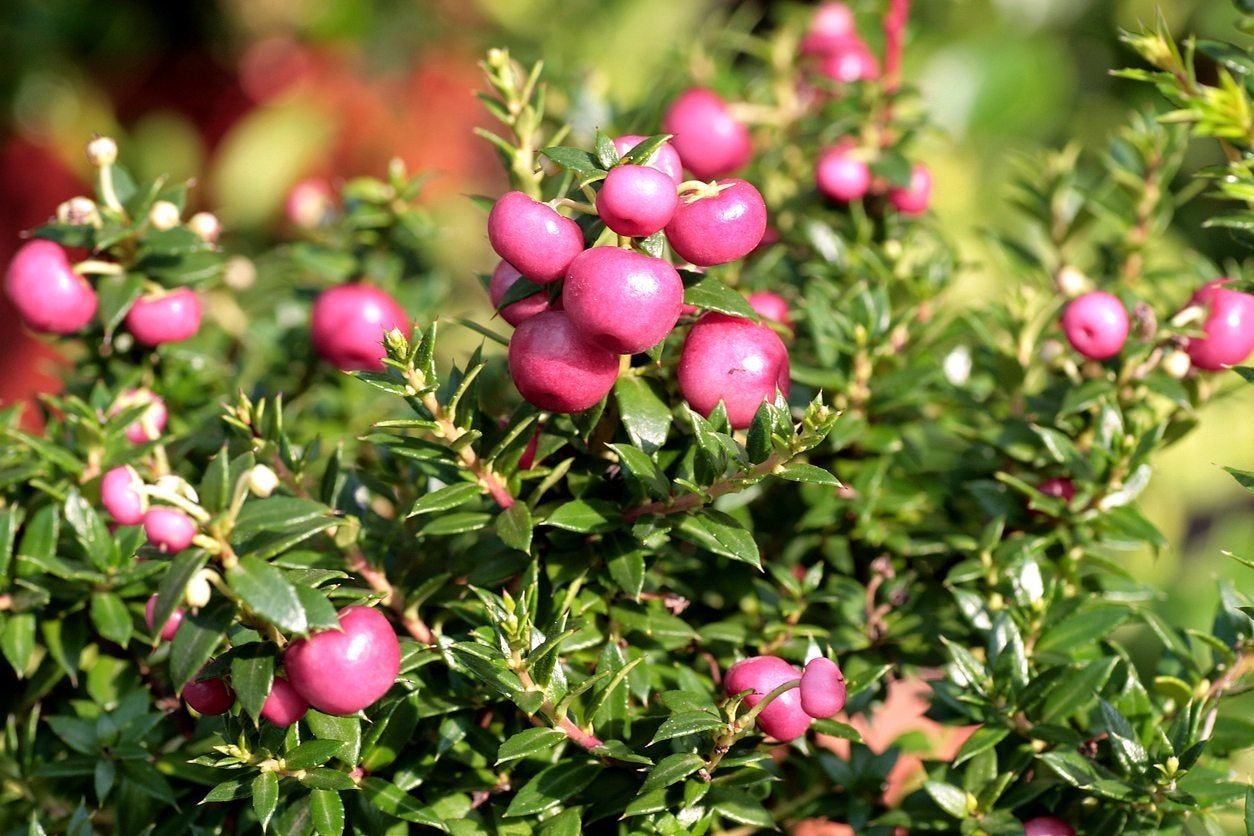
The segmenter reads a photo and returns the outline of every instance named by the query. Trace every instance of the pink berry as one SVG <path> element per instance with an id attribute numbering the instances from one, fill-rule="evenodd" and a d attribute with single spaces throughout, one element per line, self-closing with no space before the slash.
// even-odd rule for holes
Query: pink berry
<path id="1" fill-rule="evenodd" d="M 929 169 L 922 164 L 915 164 L 912 168 L 910 181 L 907 187 L 895 187 L 889 190 L 889 201 L 898 212 L 907 215 L 920 215 L 925 213 L 929 208 L 932 186 L 932 179 Z"/>
<path id="2" fill-rule="evenodd" d="M 1075 836 L 1075 830 L 1065 821 L 1059 818 L 1051 816 L 1042 816 L 1024 822 L 1024 836 Z"/>
<path id="3" fill-rule="evenodd" d="M 141 298 L 136 301 L 128 312 L 125 319 L 126 328 L 140 344 L 153 347 L 163 344 L 185 341 L 195 336 L 199 330 L 202 317 L 202 308 L 198 294 L 189 288 L 184 287 L 170 291 L 158 296 Z"/>
<path id="4" fill-rule="evenodd" d="M 833 51 L 852 37 L 856 37 L 855 20 L 852 11 L 843 2 L 825 2 L 817 9 L 811 21 L 810 27 L 802 41 L 802 54 L 825 54 Z"/>
<path id="5" fill-rule="evenodd" d="M 502 195 L 493 206 L 488 219 L 488 233 L 491 246 L 500 257 L 512 265 L 531 281 L 542 284 L 550 283 L 562 277 L 570 263 L 584 248 L 582 231 L 574 221 L 557 213 L 552 207 L 534 200 L 522 192 L 514 191 Z"/>
<path id="6" fill-rule="evenodd" d="M 597 213 L 609 229 L 621 235 L 632 237 L 646 237 L 660 231 L 672 219 L 678 200 L 676 185 L 672 178 L 660 170 L 640 165 L 621 165 L 610 170 L 596 198 Z"/>
<path id="7" fill-rule="evenodd" d="M 1102 291 L 1092 291 L 1076 298 L 1068 304 L 1062 318 L 1063 329 L 1071 345 L 1082 355 L 1090 359 L 1103 360 L 1119 354 L 1125 344 L 1129 331 L 1129 317 L 1123 304 L 1117 297 Z"/>
<path id="8" fill-rule="evenodd" d="M 674 147 L 668 142 L 663 142 L 643 164 L 667 174 L 678 185 L 683 182 L 683 166 L 679 156 Z M 613 143 L 615 148 L 620 155 L 625 155 L 641 142 L 645 141 L 649 137 L 638 135 L 626 135 L 614 139 Z"/>
<path id="9" fill-rule="evenodd" d="M 131 407 L 145 403 L 149 404 L 148 409 L 143 412 L 140 417 L 127 427 L 125 431 L 126 438 L 133 444 L 141 444 L 159 439 L 168 422 L 168 411 L 162 398 L 150 390 L 142 388 L 124 390 L 109 411 L 110 416 L 115 415 Z"/>
<path id="10" fill-rule="evenodd" d="M 624 249 L 606 246 L 586 250 L 571 263 L 562 293 L 564 307 L 572 324 L 588 342 L 613 354 L 633 354 L 645 351 L 663 340 L 676 325 L 683 301 L 683 284 L 676 270 L 667 261 Z"/>
<path id="11" fill-rule="evenodd" d="M 185 615 L 183 608 L 176 608 L 162 627 L 160 634 L 161 640 L 172 641 Z M 150 630 L 155 629 L 154 618 L 157 601 L 157 596 L 153 595 L 148 599 L 145 609 L 145 621 Z"/>
<path id="12" fill-rule="evenodd" d="M 866 161 L 860 158 L 854 146 L 846 142 L 826 149 L 821 153 L 816 166 L 816 182 L 820 192 L 831 199 L 846 203 L 864 198 L 870 188 L 872 180 L 871 170 Z"/>
<path id="13" fill-rule="evenodd" d="M 147 506 L 146 495 L 143 490 L 144 485 L 137 472 L 131 466 L 120 466 L 110 469 L 102 478 L 100 490 L 102 504 L 115 521 L 122 525 L 138 525 L 143 521 Z"/>
<path id="14" fill-rule="evenodd" d="M 532 316 L 550 309 L 550 299 L 548 293 L 542 291 L 510 304 L 503 308 L 499 308 L 499 304 L 512 285 L 521 277 L 521 273 L 504 261 L 500 261 L 492 274 L 489 286 L 490 301 L 501 317 L 512 326 L 516 326 Z"/>
<path id="15" fill-rule="evenodd" d="M 725 101 L 712 91 L 701 88 L 693 88 L 680 95 L 668 108 L 662 122 L 663 130 L 673 135 L 671 142 L 686 168 L 698 179 L 706 180 L 727 175 L 743 167 L 751 158 L 752 146 L 748 129 L 732 115 Z"/>
<path id="16" fill-rule="evenodd" d="M 197 532 L 197 526 L 189 516 L 180 510 L 162 506 L 150 508 L 144 515 L 143 522 L 145 533 L 149 541 L 164 553 L 180 552 L 190 546 Z"/>
<path id="17" fill-rule="evenodd" d="M 386 292 L 371 285 L 355 283 L 336 286 L 320 293 L 313 306 L 310 329 L 314 348 L 323 359 L 342 371 L 366 370 L 382 371 L 386 351 L 383 345 L 384 335 L 392 329 L 409 330 L 410 322 L 405 310 Z"/>
<path id="18" fill-rule="evenodd" d="M 754 186 L 741 179 L 718 180 L 718 193 L 705 196 L 700 192 L 681 198 L 671 221 L 665 228 L 667 238 L 675 252 L 682 258 L 697 266 L 709 266 L 730 262 L 748 255 L 762 241 L 766 228 L 767 212 L 762 196 Z"/>
<path id="19" fill-rule="evenodd" d="M 277 726 L 288 727 L 302 719 L 308 711 L 309 704 L 286 679 L 276 676 L 273 680 L 271 691 L 264 703 L 260 713 L 262 717 Z"/>
<path id="20" fill-rule="evenodd" d="M 838 665 L 831 660 L 823 657 L 816 657 L 808 663 L 801 677 L 800 698 L 802 708 L 810 716 L 816 719 L 829 718 L 835 715 L 843 709 L 846 702 L 846 683 Z"/>
<path id="21" fill-rule="evenodd" d="M 384 695 L 396 680 L 400 664 L 400 647 L 395 633 L 387 618 L 376 609 L 360 606 L 351 606 L 339 611 L 340 629 L 323 631 L 290 643 L 284 657 L 284 665 L 290 684 L 313 707 L 327 714 L 349 715 L 368 707 Z"/>
<path id="22" fill-rule="evenodd" d="M 1073 481 L 1064 477 L 1053 477 L 1042 482 L 1037 486 L 1037 490 L 1048 496 L 1062 499 L 1068 503 L 1074 498 L 1076 492 Z"/>
<path id="23" fill-rule="evenodd" d="M 284 215 L 291 224 L 302 229 L 311 229 L 321 225 L 334 204 L 334 194 L 330 186 L 325 180 L 318 178 L 308 178 L 298 182 L 288 192 L 284 202 Z"/>
<path id="24" fill-rule="evenodd" d="M 539 409 L 562 413 L 578 412 L 590 408 L 601 400 L 613 386 L 619 371 L 618 355 L 587 342 L 565 311 L 550 311 L 531 318 L 518 327 L 510 339 L 508 357 L 510 375 L 522 397 Z"/>
<path id="25" fill-rule="evenodd" d="M 747 302 L 760 317 L 791 328 L 792 325 L 790 311 L 787 301 L 781 296 L 775 293 L 767 291 L 753 292 L 747 296 Z"/>
<path id="26" fill-rule="evenodd" d="M 71 334 L 83 329 L 94 318 L 98 305 L 97 297 L 89 282 L 72 270 L 65 251 L 54 242 L 39 239 L 23 244 L 11 261 L 5 279 L 5 291 L 25 324 L 33 330 L 46 333 Z"/>
<path id="27" fill-rule="evenodd" d="M 779 686 L 802 677 L 802 672 L 784 660 L 774 656 L 759 656 L 748 658 L 734 664 L 727 670 L 724 680 L 724 688 L 729 696 L 752 689 L 752 693 L 743 701 L 752 709 L 768 694 Z M 812 719 L 803 709 L 798 689 L 793 689 L 778 696 L 757 716 L 756 725 L 766 734 L 782 742 L 788 742 L 805 734 Z"/>
<path id="28" fill-rule="evenodd" d="M 229 710 L 234 703 L 235 695 L 231 688 L 220 678 L 210 678 L 186 684 L 182 692 L 183 699 L 188 705 L 202 715 L 210 716 L 223 714 Z"/>
<path id="29" fill-rule="evenodd" d="M 879 76 L 880 68 L 877 58 L 860 38 L 853 36 L 841 40 L 829 41 L 818 63 L 819 74 L 833 81 L 843 84 L 874 80 Z"/>
<path id="30" fill-rule="evenodd" d="M 1242 363 L 1254 350 L 1254 295 L 1232 290 L 1221 286 L 1232 280 L 1224 278 L 1209 282 L 1192 297 L 1191 304 L 1206 306 L 1208 315 L 1202 327 L 1204 337 L 1189 340 L 1186 349 L 1194 365 L 1205 370 L 1214 371 Z"/>
<path id="31" fill-rule="evenodd" d="M 745 319 L 711 312 L 706 314 L 690 329 L 681 353 L 678 376 L 681 391 L 689 406 L 703 415 L 709 415 L 721 400 L 724 404 L 732 427 L 738 429 L 748 427 L 762 402 L 775 400 L 777 390 L 787 398 L 790 388 L 790 370 L 788 352 L 779 336 L 767 326 Z"/>

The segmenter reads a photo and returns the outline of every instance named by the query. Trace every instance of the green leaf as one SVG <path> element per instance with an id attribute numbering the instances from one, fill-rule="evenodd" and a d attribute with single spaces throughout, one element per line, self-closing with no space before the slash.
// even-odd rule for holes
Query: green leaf
<path id="1" fill-rule="evenodd" d="M 0 640 L 0 648 L 17 676 L 23 679 L 29 665 L 35 647 L 36 629 L 36 619 L 33 613 L 12 613 L 3 623 L 4 632 Z"/>
<path id="2" fill-rule="evenodd" d="M 705 508 L 694 514 L 683 516 L 675 530 L 679 536 L 714 553 L 752 565 L 761 570 L 760 554 L 753 536 L 739 522 L 727 514 L 713 509 Z"/>
<path id="3" fill-rule="evenodd" d="M 253 781 L 251 786 L 252 800 L 252 807 L 261 825 L 263 832 L 267 829 L 270 820 L 276 808 L 279 794 L 279 781 L 277 775 L 269 770 L 259 774 Z"/>
<path id="4" fill-rule="evenodd" d="M 310 792 L 310 809 L 312 822 L 319 836 L 340 836 L 343 832 L 345 821 L 345 812 L 343 802 L 338 791 L 315 789 Z"/>
<path id="5" fill-rule="evenodd" d="M 345 745 L 343 741 L 336 739 L 317 739 L 302 743 L 293 749 L 288 750 L 283 756 L 287 768 L 291 770 L 304 770 L 322 766 L 345 749 Z"/>
<path id="6" fill-rule="evenodd" d="M 685 778 L 704 766 L 705 762 L 701 756 L 694 753 L 675 753 L 662 759 L 654 769 L 650 772 L 640 790 L 641 794 L 666 787 Z"/>
<path id="7" fill-rule="evenodd" d="M 60 518 L 59 509 L 53 505 L 45 505 L 30 515 L 17 550 L 19 555 L 34 558 L 54 557 L 60 528 Z"/>
<path id="8" fill-rule="evenodd" d="M 807 463 L 791 462 L 772 474 L 778 477 L 791 481 L 824 485 L 834 487 L 840 487 L 840 481 L 827 470 Z"/>
<path id="9" fill-rule="evenodd" d="M 403 820 L 423 825 L 447 832 L 449 830 L 438 817 L 397 786 L 377 777 L 367 777 L 361 784 L 361 789 L 367 801 L 386 814 Z"/>
<path id="10" fill-rule="evenodd" d="M 502 743 L 498 750 L 496 764 L 500 765 L 507 762 L 524 758 L 551 749 L 566 739 L 566 735 L 560 730 L 547 727 L 538 727 L 525 730 L 512 736 Z"/>
<path id="11" fill-rule="evenodd" d="M 596 156 L 583 149 L 563 146 L 553 146 L 542 150 L 543 155 L 556 164 L 566 169 L 584 174 L 592 174 L 606 170 L 606 166 L 602 165 Z"/>
<path id="12" fill-rule="evenodd" d="M 465 504 L 479 497 L 482 492 L 478 484 L 467 482 L 462 482 L 443 487 L 423 496 L 416 501 L 407 513 L 406 518 L 410 518 L 424 514 L 447 511 Z"/>
<path id="13" fill-rule="evenodd" d="M 305 612 L 310 632 L 328 629 L 336 629 L 339 625 L 337 609 L 328 599 L 326 594 L 319 589 L 294 583 L 296 593 L 301 605 Z"/>
<path id="14" fill-rule="evenodd" d="M 345 764 L 356 765 L 360 758 L 362 742 L 361 723 L 357 716 L 343 717 L 327 715 L 312 709 L 305 715 L 305 722 L 318 739 L 330 741 L 339 741 L 343 744 L 341 753 L 337 755 Z"/>
<path id="15" fill-rule="evenodd" d="M 119 275 L 104 276 L 97 280 L 96 287 L 99 302 L 96 318 L 101 324 L 107 337 L 112 336 L 142 292 L 144 278 L 140 273 L 130 272 Z"/>
<path id="16" fill-rule="evenodd" d="M 419 719 L 419 707 L 422 701 L 421 695 L 415 692 L 393 703 L 387 714 L 375 720 L 364 742 L 361 766 L 368 772 L 377 772 L 394 761 L 410 740 Z"/>
<path id="17" fill-rule="evenodd" d="M 645 551 L 633 540 L 626 537 L 616 536 L 608 538 L 603 545 L 606 555 L 606 565 L 612 579 L 624 593 L 634 600 L 638 600 L 643 587 L 646 569 L 645 560 Z"/>
<path id="18" fill-rule="evenodd" d="M 1131 617 L 1132 613 L 1127 607 L 1097 601 L 1084 605 L 1074 613 L 1048 627 L 1043 633 L 1036 646 L 1037 652 L 1056 651 L 1067 652 L 1105 638 L 1118 626 Z"/>
<path id="19" fill-rule="evenodd" d="M 506 818 L 534 815 L 557 806 L 589 785 L 602 769 L 601 764 L 582 761 L 565 761 L 547 767 L 530 779 L 518 792 L 511 801 L 504 814 Z"/>
<path id="20" fill-rule="evenodd" d="M 1149 756 L 1126 718 L 1113 706 L 1104 700 L 1100 700 L 1100 708 L 1112 749 L 1124 772 L 1136 776 L 1148 766 Z"/>
<path id="21" fill-rule="evenodd" d="M 546 820 L 538 832 L 538 836 L 581 836 L 584 832 L 580 811 L 576 808 L 571 808 Z"/>
<path id="22" fill-rule="evenodd" d="M 117 562 L 117 551 L 113 539 L 103 521 L 87 501 L 75 490 L 71 490 L 64 503 L 64 518 L 73 531 L 75 538 L 92 564 L 102 572 Z"/>
<path id="23" fill-rule="evenodd" d="M 747 793 L 724 789 L 718 789 L 710 792 L 708 800 L 712 808 L 721 816 L 742 825 L 750 826 L 763 831 L 777 830 L 776 823 L 771 813 L 758 801 Z"/>
<path id="24" fill-rule="evenodd" d="M 610 137 L 598 131 L 595 138 L 596 157 L 602 166 L 607 169 L 619 162 L 620 156 Z"/>
<path id="25" fill-rule="evenodd" d="M 1051 723 L 1072 715 L 1092 705 L 1105 685 L 1119 660 L 1116 656 L 1090 661 L 1077 668 L 1070 669 L 1049 691 L 1039 715 L 1040 722 Z"/>
<path id="26" fill-rule="evenodd" d="M 426 524 L 418 533 L 423 536 L 451 536 L 479 530 L 487 526 L 493 519 L 492 514 L 477 512 L 460 512 L 462 513 L 444 514 L 436 517 Z"/>
<path id="27" fill-rule="evenodd" d="M 540 524 L 580 533 L 589 533 L 609 531 L 621 525 L 621 517 L 618 506 L 605 500 L 574 500 L 558 507 L 545 518 Z"/>
<path id="28" fill-rule="evenodd" d="M 621 158 L 622 162 L 629 164 L 644 165 L 648 163 L 658 149 L 672 138 L 672 134 L 659 134 L 645 138 L 629 149 Z"/>
<path id="29" fill-rule="evenodd" d="M 299 779 L 301 785 L 311 789 L 332 790 L 349 790 L 356 789 L 356 782 L 346 773 L 339 770 L 327 768 L 315 768 L 305 772 Z"/>
<path id="30" fill-rule="evenodd" d="M 927 781 L 923 787 L 941 809 L 953 817 L 962 819 L 967 817 L 967 810 L 966 793 L 960 788 L 948 783 L 937 781 Z"/>
<path id="31" fill-rule="evenodd" d="M 234 801 L 249 798 L 252 792 L 252 780 L 246 776 L 229 779 L 217 785 L 202 799 L 201 804 Z"/>
<path id="32" fill-rule="evenodd" d="M 7 586 L 5 579 L 8 573 L 14 551 L 17 533 L 24 516 L 23 508 L 14 506 L 0 509 L 0 586 Z"/>
<path id="33" fill-rule="evenodd" d="M 217 649 L 233 619 L 235 612 L 234 604 L 225 598 L 215 598 L 207 606 L 185 616 L 171 644 L 170 661 L 170 676 L 175 689 L 180 692 L 185 684 L 196 675 Z"/>
<path id="34" fill-rule="evenodd" d="M 818 719 L 813 722 L 811 728 L 817 733 L 848 740 L 857 743 L 863 743 L 862 735 L 852 725 L 830 719 Z"/>
<path id="35" fill-rule="evenodd" d="M 249 608 L 259 616 L 282 630 L 302 635 L 309 630 L 307 617 L 295 589 L 276 567 L 250 555 L 240 557 L 237 564 L 226 571 L 226 578 L 232 588 Z"/>
<path id="36" fill-rule="evenodd" d="M 1234 477 L 1238 483 L 1248 491 L 1254 492 L 1254 472 L 1242 470 L 1232 467 L 1223 468 Z"/>
<path id="37" fill-rule="evenodd" d="M 516 502 L 496 517 L 495 527 L 497 534 L 506 545 L 521 552 L 530 553 L 533 529 L 533 522 L 529 506 L 523 502 Z"/>
<path id="38" fill-rule="evenodd" d="M 131 616 L 124 602 L 114 593 L 103 591 L 95 591 L 91 595 L 90 614 L 92 622 L 101 636 L 125 647 L 132 634 L 133 625 Z"/>
<path id="39" fill-rule="evenodd" d="M 656 463 L 642 450 L 627 444 L 610 444 L 609 446 L 619 457 L 620 462 L 630 477 L 643 486 L 645 491 L 654 499 L 662 499 L 670 495 L 670 481 Z"/>
<path id="40" fill-rule="evenodd" d="M 173 556 L 157 590 L 158 597 L 154 609 L 153 625 L 164 625 L 182 602 L 187 584 L 208 561 L 208 554 L 201 549 L 194 548 L 181 551 Z"/>
<path id="41" fill-rule="evenodd" d="M 680 712 L 669 717 L 658 729 L 648 745 L 653 745 L 659 742 L 686 735 L 697 734 L 719 728 L 725 727 L 726 723 L 719 717 L 705 711 L 696 710 Z"/>
<path id="42" fill-rule="evenodd" d="M 743 296 L 713 276 L 702 276 L 694 283 L 685 288 L 684 302 L 702 309 L 715 311 L 730 315 L 758 321 L 759 317 Z"/>
<path id="43" fill-rule="evenodd" d="M 231 659 L 231 685 L 244 710 L 253 718 L 255 722 L 259 722 L 260 713 L 272 689 L 275 667 L 275 656 L 273 646 L 267 642 L 254 642 L 237 647 Z"/>
<path id="44" fill-rule="evenodd" d="M 992 748 L 1008 736 L 1010 730 L 1003 728 L 999 728 L 991 726 L 981 726 L 965 741 L 953 760 L 953 766 L 957 766 L 966 761 Z"/>
<path id="45" fill-rule="evenodd" d="M 672 421 L 672 413 L 664 397 L 659 382 L 635 376 L 622 376 L 615 382 L 614 391 L 623 424 L 633 444 L 648 454 L 653 454 L 665 443 Z"/>

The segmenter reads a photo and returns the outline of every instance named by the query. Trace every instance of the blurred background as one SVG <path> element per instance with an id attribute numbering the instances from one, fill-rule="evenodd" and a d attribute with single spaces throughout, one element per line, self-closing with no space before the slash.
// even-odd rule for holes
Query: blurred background
<path id="1" fill-rule="evenodd" d="M 0 28 L 0 261 L 7 261 L 21 230 L 45 220 L 60 201 L 86 190 L 83 142 L 95 131 L 119 138 L 125 164 L 146 178 L 162 172 L 198 181 L 194 208 L 215 210 L 239 241 L 259 240 L 279 229 L 284 195 L 301 178 L 379 174 L 393 155 L 433 176 L 425 197 L 441 231 L 434 254 L 442 273 L 469 292 L 452 294 L 453 305 L 487 314 L 474 274 L 492 269 L 481 213 L 465 195 L 497 193 L 504 183 L 487 145 L 470 132 L 485 120 L 473 93 L 480 83 L 476 59 L 488 46 L 507 46 L 524 61 L 544 57 L 555 87 L 576 91 L 574 100 L 557 102 L 587 128 L 685 83 L 684 54 L 734 9 L 728 4 L 702 0 L 214 0 L 178 4 L 152 0 L 6 0 Z M 1174 33 L 1230 38 L 1236 12 L 1218 0 L 1021 0 L 916 0 L 905 76 L 919 85 L 935 125 L 918 152 L 936 172 L 937 211 L 972 265 L 963 296 L 998 285 L 997 264 L 980 242 L 979 228 L 1007 223 L 1002 199 L 1014 154 L 1075 140 L 1095 149 L 1149 90 L 1109 77 L 1107 69 L 1135 62 L 1116 32 L 1152 23 L 1160 10 Z M 1254 557 L 1254 519 L 1249 498 L 1219 466 L 1254 468 L 1253 386 L 1213 407 L 1201 430 L 1158 461 L 1158 475 L 1142 504 L 1173 545 L 1164 555 L 1127 554 L 1136 575 L 1170 591 L 1161 606 L 1176 621 L 1199 626 L 1208 621 L 1219 577 L 1252 587 L 1251 573 L 1221 556 L 1221 548 Z M 54 384 L 46 372 L 53 355 L 0 308 L 0 402 L 20 399 Z M 1235 252 L 1222 233 L 1200 229 L 1207 205 L 1197 201 L 1182 217 L 1181 234 L 1218 264 Z M 769 3 L 737 13 L 769 18 L 780 10 Z M 1209 149 L 1198 149 L 1195 167 L 1207 164 Z"/>

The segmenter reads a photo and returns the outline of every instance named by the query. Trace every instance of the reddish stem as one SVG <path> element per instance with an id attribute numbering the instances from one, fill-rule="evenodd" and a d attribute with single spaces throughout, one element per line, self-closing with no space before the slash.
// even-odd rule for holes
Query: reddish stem
<path id="1" fill-rule="evenodd" d="M 885 38 L 883 87 L 886 94 L 890 95 L 896 92 L 900 85 L 900 73 L 905 31 L 909 15 L 909 0 L 890 0 L 889 8 L 884 17 L 883 25 Z"/>

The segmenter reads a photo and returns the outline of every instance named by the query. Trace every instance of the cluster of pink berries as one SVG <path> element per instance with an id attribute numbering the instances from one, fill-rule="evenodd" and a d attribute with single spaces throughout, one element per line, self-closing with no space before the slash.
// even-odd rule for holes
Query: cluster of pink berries
<path id="1" fill-rule="evenodd" d="M 838 665 L 830 659 L 818 656 L 807 663 L 803 672 L 782 658 L 768 655 L 747 658 L 730 666 L 724 679 L 724 688 L 729 696 L 750 690 L 744 701 L 751 709 L 774 690 L 790 682 L 800 680 L 800 686 L 777 695 L 756 718 L 757 726 L 769 736 L 782 742 L 788 742 L 804 735 L 813 720 L 833 717 L 844 708 L 846 700 L 846 683 Z"/>
<path id="2" fill-rule="evenodd" d="M 880 73 L 880 67 L 875 55 L 858 34 L 853 13 L 844 2 L 825 2 L 817 9 L 801 42 L 801 54 L 814 59 L 814 68 L 820 76 L 835 82 L 845 84 L 876 79 Z"/>

